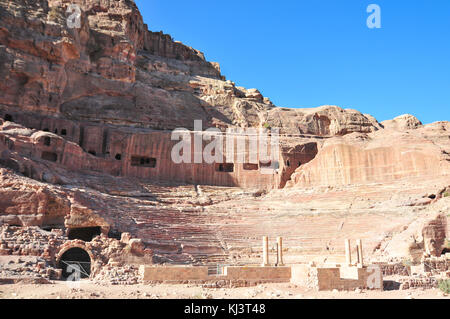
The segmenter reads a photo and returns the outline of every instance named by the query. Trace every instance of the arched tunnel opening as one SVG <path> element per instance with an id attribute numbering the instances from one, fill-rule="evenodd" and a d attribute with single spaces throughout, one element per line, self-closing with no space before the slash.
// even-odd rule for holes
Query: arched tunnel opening
<path id="1" fill-rule="evenodd" d="M 69 228 L 68 231 L 68 236 L 69 240 L 73 240 L 77 239 L 82 240 L 86 242 L 90 242 L 95 237 L 101 234 L 101 227 L 97 226 L 98 227 L 94 227 L 74 228 Z"/>
<path id="2" fill-rule="evenodd" d="M 64 280 L 69 278 L 69 276 L 73 276 L 70 278 L 77 278 L 81 279 L 85 278 L 89 278 L 91 271 L 91 259 L 89 254 L 83 249 L 78 247 L 74 247 L 66 251 L 61 257 L 58 264 L 58 268 L 62 269 L 62 277 Z"/>

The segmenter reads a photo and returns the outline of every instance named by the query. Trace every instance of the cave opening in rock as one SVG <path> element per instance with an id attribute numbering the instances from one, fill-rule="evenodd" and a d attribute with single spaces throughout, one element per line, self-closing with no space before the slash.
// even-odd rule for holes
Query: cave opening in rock
<path id="1" fill-rule="evenodd" d="M 73 240 L 77 239 L 82 240 L 86 242 L 90 242 L 95 237 L 101 234 L 101 227 L 85 227 L 83 228 L 69 228 L 68 231 L 68 236 L 69 240 Z"/>
<path id="2" fill-rule="evenodd" d="M 91 267 L 91 259 L 88 253 L 83 249 L 78 247 L 74 247 L 66 251 L 61 257 L 59 261 L 58 268 L 62 269 L 62 278 L 65 279 L 69 278 L 69 276 L 77 277 L 79 272 L 79 279 L 86 278 L 90 277 Z"/>
<path id="3" fill-rule="evenodd" d="M 61 135 L 65 136 L 66 134 L 67 136 L 67 130 L 66 129 L 62 129 L 61 131 Z"/>
<path id="4" fill-rule="evenodd" d="M 5 121 L 9 121 L 12 122 L 13 120 L 13 119 L 12 115 L 8 114 L 5 114 L 4 119 Z"/>
<path id="5" fill-rule="evenodd" d="M 41 158 L 48 161 L 56 162 L 58 157 L 56 153 L 50 152 L 42 152 Z"/>
<path id="6" fill-rule="evenodd" d="M 50 137 L 46 136 L 45 138 L 44 136 L 44 144 L 45 146 L 49 146 L 51 145 L 51 141 Z"/>
<path id="7" fill-rule="evenodd" d="M 116 153 L 115 159 L 119 161 L 122 159 L 122 156 L 119 152 L 117 155 Z"/>

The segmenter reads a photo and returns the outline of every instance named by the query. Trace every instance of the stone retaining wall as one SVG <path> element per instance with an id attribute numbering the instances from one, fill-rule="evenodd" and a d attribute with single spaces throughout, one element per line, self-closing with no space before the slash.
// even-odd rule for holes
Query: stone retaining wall
<path id="1" fill-rule="evenodd" d="M 231 286 L 235 287 L 250 286 L 265 283 L 289 282 L 291 277 L 291 267 L 253 267 L 255 266 L 245 267 L 237 266 L 224 268 L 224 275 L 208 275 L 208 267 L 182 267 L 184 266 L 174 267 L 148 266 L 142 265 L 140 268 L 140 274 L 144 282 L 151 283 L 166 283 L 189 284 L 201 284 L 208 285 L 212 287 L 218 287 Z"/>

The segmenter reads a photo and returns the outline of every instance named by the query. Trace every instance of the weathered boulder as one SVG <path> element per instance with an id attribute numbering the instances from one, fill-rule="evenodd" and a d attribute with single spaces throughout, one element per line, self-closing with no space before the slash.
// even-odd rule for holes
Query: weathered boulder
<path id="1" fill-rule="evenodd" d="M 425 251 L 428 255 L 437 257 L 441 256 L 444 246 L 446 238 L 447 232 L 447 216 L 443 213 L 439 213 L 435 218 L 431 220 L 426 222 L 422 229 L 422 235 L 424 242 L 424 247 Z"/>
<path id="2" fill-rule="evenodd" d="M 429 256 L 440 257 L 445 246 L 445 240 L 447 237 L 449 229 L 448 228 L 447 213 L 450 206 L 450 199 L 445 199 L 431 204 L 426 211 L 400 230 L 395 232 L 380 245 L 380 249 L 376 252 L 385 260 L 393 260 L 406 262 L 419 263 L 425 257 Z"/>
<path id="3" fill-rule="evenodd" d="M 67 198 L 65 193 L 50 185 L 22 178 L 5 169 L 0 168 L 0 224 L 6 224 L 22 226 L 47 225 L 59 225 L 63 224 L 64 218 L 70 211 L 70 202 Z"/>
<path id="4" fill-rule="evenodd" d="M 317 108 L 299 109 L 274 108 L 269 111 L 266 123 L 271 127 L 279 127 L 283 133 L 290 134 L 308 134 L 322 136 L 339 136 L 348 134 L 353 132 L 368 133 L 381 129 L 379 123 L 372 117 L 367 117 L 358 111 L 349 109 L 345 109 L 335 106 L 322 106 Z"/>

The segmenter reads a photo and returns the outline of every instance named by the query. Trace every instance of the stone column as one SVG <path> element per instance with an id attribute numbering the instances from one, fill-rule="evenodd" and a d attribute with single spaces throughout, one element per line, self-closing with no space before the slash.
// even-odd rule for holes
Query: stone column
<path id="1" fill-rule="evenodd" d="M 277 266 L 284 266 L 283 257 L 283 252 L 282 237 L 277 237 Z"/>
<path id="2" fill-rule="evenodd" d="M 269 237 L 265 236 L 263 238 L 263 262 L 262 266 L 265 267 L 269 266 L 269 251 L 268 238 Z"/>
<path id="3" fill-rule="evenodd" d="M 358 248 L 358 244 L 356 247 L 356 262 L 358 266 L 360 263 L 360 257 Z"/>
<path id="4" fill-rule="evenodd" d="M 358 266 L 363 267 L 364 265 L 363 258 L 362 241 L 361 239 L 358 239 L 357 242 L 358 261 Z"/>
<path id="5" fill-rule="evenodd" d="M 351 240 L 347 239 L 345 241 L 345 251 L 346 259 L 346 263 L 349 267 L 352 263 L 351 256 L 351 250 L 350 241 Z"/>

